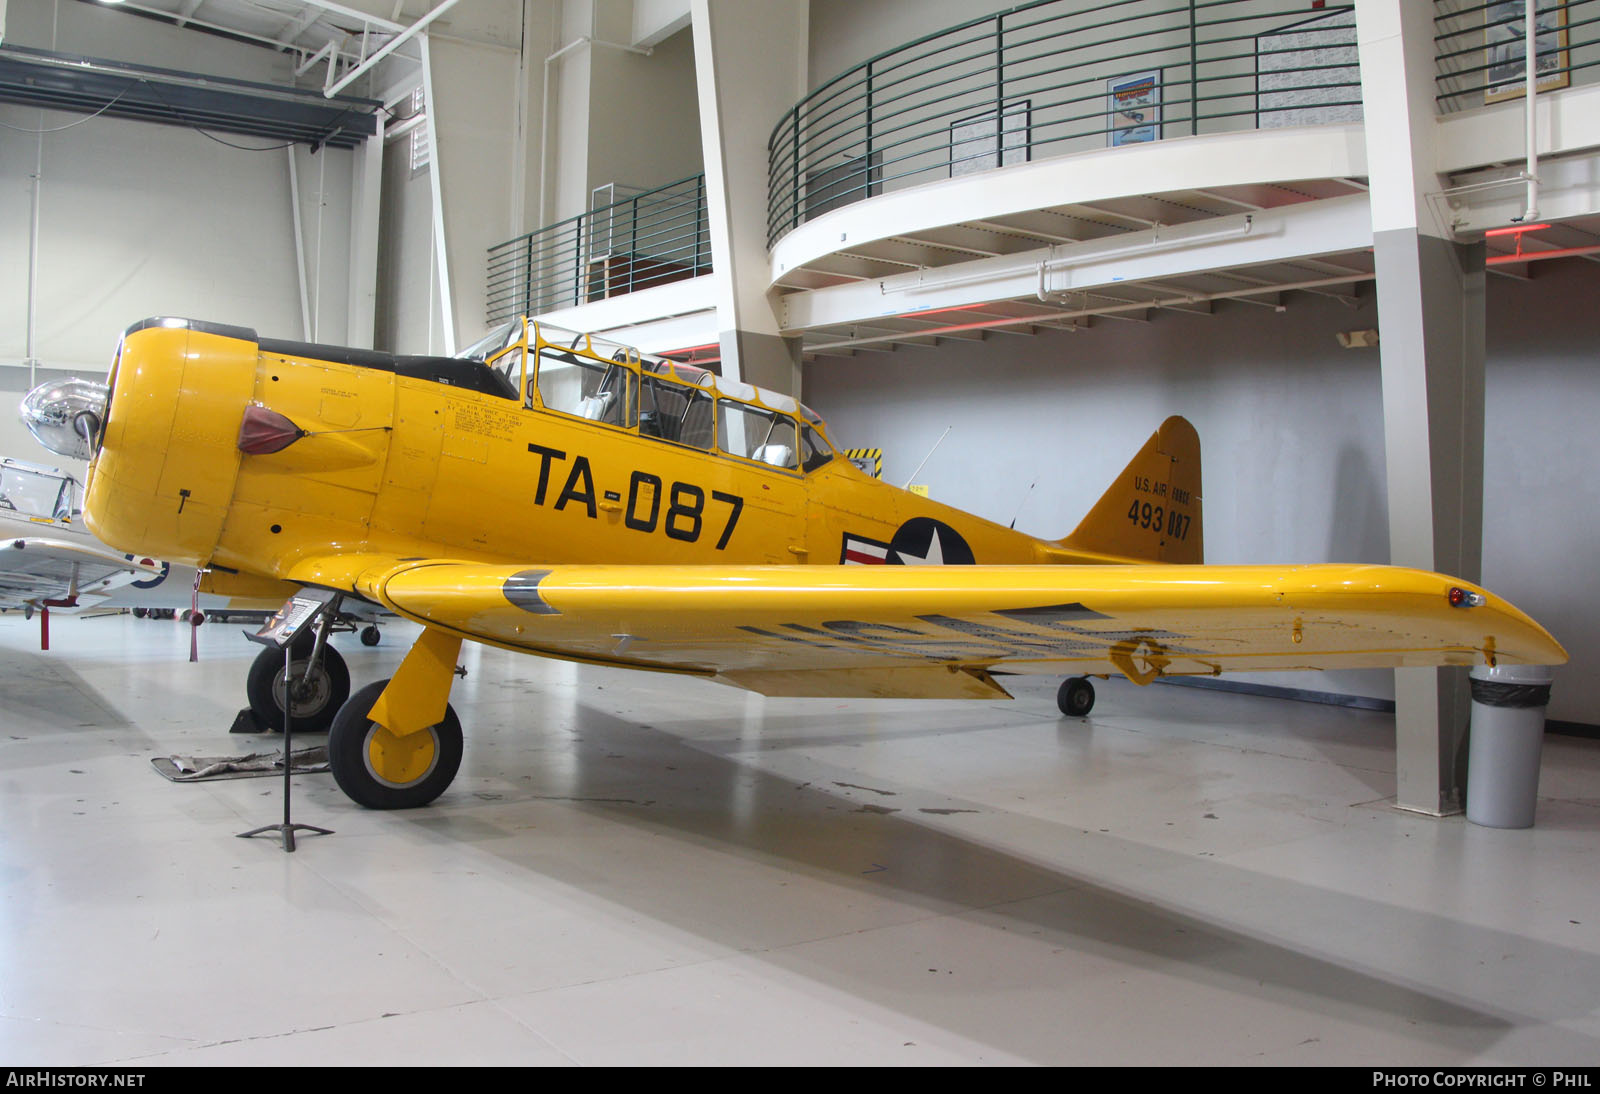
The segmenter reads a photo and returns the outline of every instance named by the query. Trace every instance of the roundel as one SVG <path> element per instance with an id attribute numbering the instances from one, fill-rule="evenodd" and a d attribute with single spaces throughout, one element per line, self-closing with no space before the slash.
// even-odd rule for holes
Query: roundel
<path id="1" fill-rule="evenodd" d="M 926 517 L 918 517 L 907 521 L 898 528 L 890 542 L 889 562 L 912 565 L 973 564 L 975 560 L 972 550 L 961 534 L 948 524 Z"/>
<path id="2" fill-rule="evenodd" d="M 171 566 L 170 562 L 163 561 L 158 575 L 132 582 L 132 587 L 140 589 L 151 589 L 165 581 L 169 574 Z M 146 558 L 140 559 L 145 565 L 153 564 L 154 560 Z M 135 560 L 135 555 L 127 554 L 126 558 L 131 561 Z"/>

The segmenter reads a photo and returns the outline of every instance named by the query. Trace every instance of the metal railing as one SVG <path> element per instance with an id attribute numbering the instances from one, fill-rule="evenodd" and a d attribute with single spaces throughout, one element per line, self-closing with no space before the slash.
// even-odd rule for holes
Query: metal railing
<path id="1" fill-rule="evenodd" d="M 1437 108 L 1440 113 L 1449 113 L 1524 96 L 1526 73 L 1524 0 L 1436 0 L 1435 16 L 1437 71 Z M 1600 80 L 1600 0 L 1537 0 L 1539 28 L 1535 38 L 1537 93 Z"/>
<path id="2" fill-rule="evenodd" d="M 1303 0 L 1125 0 L 1087 5 L 1081 0 L 1038 0 L 937 32 L 877 55 L 820 86 L 788 112 L 769 138 L 768 243 L 820 213 L 882 192 L 1036 158 L 1182 135 L 1360 120 L 1362 103 L 1352 0 L 1334 0 L 1312 11 Z"/>
<path id="3" fill-rule="evenodd" d="M 518 314 L 534 315 L 693 277 L 711 271 L 711 257 L 704 175 L 699 174 L 627 198 L 490 247 L 487 265 L 487 322 L 491 327 Z"/>

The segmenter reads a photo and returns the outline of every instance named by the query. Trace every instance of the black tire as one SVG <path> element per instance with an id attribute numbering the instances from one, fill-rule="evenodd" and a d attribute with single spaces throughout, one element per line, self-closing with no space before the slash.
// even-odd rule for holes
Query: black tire
<path id="1" fill-rule="evenodd" d="M 1093 709 L 1096 696 L 1092 683 L 1085 676 L 1066 679 L 1059 688 L 1057 698 L 1058 706 L 1063 715 L 1070 717 L 1084 717 Z"/>
<path id="2" fill-rule="evenodd" d="M 350 693 L 349 671 L 341 655 L 330 645 L 324 645 L 320 671 L 302 687 L 297 683 L 302 679 L 314 642 L 302 639 L 293 643 L 291 669 L 300 694 L 292 705 L 293 731 L 315 733 L 326 731 Z M 284 657 L 282 649 L 268 647 L 260 652 L 252 665 L 247 678 L 246 692 L 250 708 L 261 723 L 275 731 L 281 730 L 283 725 L 283 691 Z"/>
<path id="3" fill-rule="evenodd" d="M 362 687 L 341 707 L 330 728 L 328 743 L 329 767 L 342 791 L 358 804 L 371 809 L 408 809 L 430 804 L 450 785 L 459 769 L 463 753 L 463 737 L 458 717 L 448 703 L 442 721 L 411 737 L 424 738 L 405 781 L 395 781 L 379 773 L 374 766 L 374 746 L 383 744 L 378 735 L 388 735 L 391 742 L 396 740 L 385 727 L 368 719 L 367 713 L 389 682 L 385 680 Z"/>
<path id="4" fill-rule="evenodd" d="M 381 638 L 381 634 L 377 625 L 369 625 L 360 631 L 360 640 L 363 645 L 369 647 L 376 647 L 379 643 Z"/>

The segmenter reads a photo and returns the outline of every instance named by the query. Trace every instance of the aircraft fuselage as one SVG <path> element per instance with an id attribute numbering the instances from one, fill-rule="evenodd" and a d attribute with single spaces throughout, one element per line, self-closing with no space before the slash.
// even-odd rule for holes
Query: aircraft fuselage
<path id="1" fill-rule="evenodd" d="M 153 320 L 127 333 L 115 365 L 104 442 L 92 468 L 86 505 L 94 531 L 109 543 L 248 574 L 282 578 L 302 556 L 338 549 L 485 561 L 716 564 L 1063 562 L 1061 548 L 874 480 L 837 455 L 805 470 L 732 454 L 716 442 L 678 443 L 649 433 L 649 422 L 600 422 L 557 410 L 542 401 L 532 352 L 520 394 L 472 378 L 483 362 L 409 358 L 258 339 L 247 329 Z M 283 417 L 301 434 L 276 451 L 241 451 L 241 420 L 264 410 Z M 791 414 L 801 430 L 815 426 Z"/>

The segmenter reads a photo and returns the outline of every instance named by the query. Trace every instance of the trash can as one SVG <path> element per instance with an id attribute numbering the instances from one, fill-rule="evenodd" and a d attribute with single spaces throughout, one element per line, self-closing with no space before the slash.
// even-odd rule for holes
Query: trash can
<path id="1" fill-rule="evenodd" d="M 1549 666 L 1507 665 L 1495 667 L 1474 667 L 1469 674 L 1472 700 L 1466 806 L 1466 818 L 1478 825 L 1501 828 L 1524 828 L 1533 826 L 1545 716 L 1554 674 Z"/>

